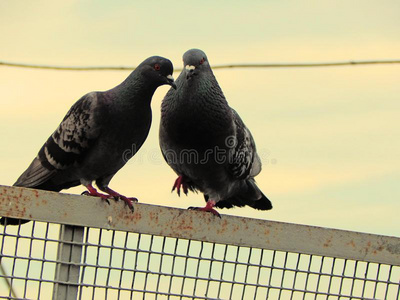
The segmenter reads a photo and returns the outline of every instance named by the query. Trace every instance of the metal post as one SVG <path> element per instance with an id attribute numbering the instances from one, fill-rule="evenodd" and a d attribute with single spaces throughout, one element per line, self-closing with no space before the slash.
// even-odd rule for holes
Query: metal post
<path id="1" fill-rule="evenodd" d="M 82 245 L 71 244 L 70 242 L 77 243 L 83 243 L 84 227 L 79 226 L 61 225 L 60 234 L 60 243 L 58 248 L 56 272 L 55 277 L 56 282 L 53 293 L 53 299 L 60 300 L 74 300 L 77 298 L 79 278 L 80 270 L 80 266 L 73 265 L 67 263 L 81 263 Z M 64 283 L 56 283 L 59 281 Z"/>

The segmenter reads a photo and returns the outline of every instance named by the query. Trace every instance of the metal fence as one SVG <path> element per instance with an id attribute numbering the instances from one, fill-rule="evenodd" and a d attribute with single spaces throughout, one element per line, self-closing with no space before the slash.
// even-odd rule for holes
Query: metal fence
<path id="1" fill-rule="evenodd" d="M 96 198 L 63 194 L 19 188 L 0 186 L 0 215 L 18 217 L 36 220 L 20 226 L 0 226 L 0 298 L 15 299 L 215 299 L 400 299 L 400 238 L 237 217 L 224 216 L 220 219 L 205 213 L 135 203 L 135 212 L 131 213 L 121 202 L 108 204 Z"/>

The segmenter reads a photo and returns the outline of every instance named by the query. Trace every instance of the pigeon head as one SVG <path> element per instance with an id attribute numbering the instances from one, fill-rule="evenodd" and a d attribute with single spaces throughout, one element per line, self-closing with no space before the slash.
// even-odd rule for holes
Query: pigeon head
<path id="1" fill-rule="evenodd" d="M 206 55 L 202 50 L 198 49 L 191 49 L 186 52 L 185 52 L 183 56 L 184 68 L 184 72 L 186 72 L 186 77 L 188 80 L 201 73 L 210 70 L 210 68 L 208 60 Z"/>
<path id="2" fill-rule="evenodd" d="M 157 87 L 166 84 L 171 85 L 176 90 L 176 85 L 174 79 L 172 75 L 173 71 L 173 66 L 171 61 L 165 58 L 158 56 L 153 56 L 148 58 L 139 65 L 138 68 L 141 72 L 142 76 L 143 76 L 150 82 L 154 83 Z"/>

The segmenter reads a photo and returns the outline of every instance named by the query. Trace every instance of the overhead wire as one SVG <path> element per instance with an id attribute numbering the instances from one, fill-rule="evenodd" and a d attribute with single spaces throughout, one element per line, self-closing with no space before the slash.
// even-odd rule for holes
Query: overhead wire
<path id="1" fill-rule="evenodd" d="M 367 60 L 365 61 L 349 61 L 327 62 L 303 63 L 258 63 L 236 64 L 222 64 L 212 65 L 213 69 L 222 69 L 245 68 L 298 68 L 321 67 L 353 66 L 367 65 L 400 64 L 400 60 Z M 62 66 L 42 65 L 18 63 L 0 61 L 0 66 L 11 67 L 34 69 L 56 70 L 65 71 L 132 71 L 137 67 L 131 66 Z M 182 70 L 182 68 L 176 68 L 175 71 L 177 72 Z"/>

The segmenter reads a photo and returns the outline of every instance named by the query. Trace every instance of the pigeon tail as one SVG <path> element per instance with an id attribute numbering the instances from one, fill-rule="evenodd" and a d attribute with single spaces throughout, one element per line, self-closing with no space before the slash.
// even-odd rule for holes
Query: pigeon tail
<path id="1" fill-rule="evenodd" d="M 66 189 L 80 185 L 80 181 L 76 181 L 66 182 L 59 184 L 53 183 L 52 180 L 48 180 L 48 181 L 42 183 L 38 185 L 32 186 L 25 186 L 22 184 L 20 185 L 14 184 L 14 186 L 22 187 L 26 187 L 34 189 L 50 191 L 56 192 L 60 192 L 61 190 Z"/>
<path id="2" fill-rule="evenodd" d="M 219 208 L 231 208 L 235 206 L 242 207 L 246 205 L 259 210 L 268 210 L 272 209 L 272 204 L 270 200 L 263 194 L 256 184 L 253 178 L 252 178 L 245 181 L 245 186 L 242 191 L 235 195 L 227 199 L 222 200 L 218 202 L 215 206 Z"/>
<path id="3" fill-rule="evenodd" d="M 250 191 L 250 194 L 257 195 L 256 200 L 253 200 L 251 204 L 246 204 L 256 209 L 263 210 L 268 210 L 272 209 L 272 204 L 270 200 L 263 194 L 256 184 L 254 179 L 253 178 L 251 179 L 246 181 L 248 188 L 248 195 Z M 253 199 L 255 198 L 251 198 L 249 199 Z"/>
<path id="4" fill-rule="evenodd" d="M 250 206 L 256 209 L 261 210 L 271 210 L 272 208 L 272 204 L 270 200 L 263 194 L 261 192 L 262 196 L 260 199 L 259 199 L 253 202 L 252 206 L 251 204 Z"/>

